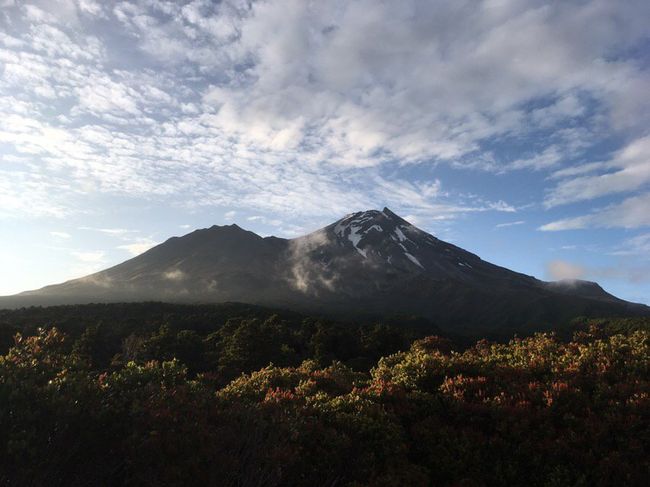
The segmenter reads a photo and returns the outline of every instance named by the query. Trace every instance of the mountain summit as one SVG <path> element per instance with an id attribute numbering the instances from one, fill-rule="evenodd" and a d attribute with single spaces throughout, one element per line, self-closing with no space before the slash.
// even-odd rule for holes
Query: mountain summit
<path id="1" fill-rule="evenodd" d="M 195 231 L 181 237 L 174 237 L 142 254 L 114 267 L 82 278 L 0 299 L 0 306 L 13 307 L 22 305 L 154 300 L 190 302 L 217 302 L 234 301 L 321 312 L 372 315 L 402 313 L 425 316 L 441 326 L 458 330 L 508 328 L 561 321 L 580 315 L 594 316 L 650 314 L 650 308 L 621 300 L 607 293 L 596 284 L 583 281 L 548 283 L 484 261 L 476 255 L 441 240 L 418 228 L 388 209 L 352 213 L 315 232 L 295 239 L 263 238 L 236 225 L 216 226 Z"/>

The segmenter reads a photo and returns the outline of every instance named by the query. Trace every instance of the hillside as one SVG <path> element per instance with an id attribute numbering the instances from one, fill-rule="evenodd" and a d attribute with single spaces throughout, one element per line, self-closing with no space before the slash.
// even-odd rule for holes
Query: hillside
<path id="1" fill-rule="evenodd" d="M 0 307 L 155 300 L 160 301 L 198 303 L 239 302 L 333 315 L 382 315 L 396 313 L 418 314 L 446 329 L 462 332 L 537 329 L 542 326 L 567 321 L 577 316 L 637 316 L 650 314 L 650 307 L 619 300 L 594 283 L 582 281 L 550 283 L 486 262 L 476 255 L 434 237 L 385 208 L 351 214 L 311 234 L 293 239 L 263 238 L 236 225 L 216 226 L 192 232 L 182 237 L 174 237 L 136 257 L 111 268 L 82 278 L 0 299 Z"/>

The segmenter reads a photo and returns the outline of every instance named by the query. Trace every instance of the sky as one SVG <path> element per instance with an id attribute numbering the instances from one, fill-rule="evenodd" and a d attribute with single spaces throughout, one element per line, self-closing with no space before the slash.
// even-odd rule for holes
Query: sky
<path id="1" fill-rule="evenodd" d="M 620 298 L 650 304 L 650 4 L 647 0 L 475 0 L 423 1 L 337 0 L 195 1 L 0 0 L 0 296 L 85 275 L 124 261 L 169 238 L 199 228 L 234 223 L 260 234 L 292 238 L 321 227 L 351 212 L 388 207 L 417 226 L 497 264 L 546 280 L 593 279 Z"/>

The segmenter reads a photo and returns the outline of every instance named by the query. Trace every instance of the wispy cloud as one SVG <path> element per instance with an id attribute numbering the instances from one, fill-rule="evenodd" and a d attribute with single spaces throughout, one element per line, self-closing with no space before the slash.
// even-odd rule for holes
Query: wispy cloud
<path id="1" fill-rule="evenodd" d="M 513 226 L 521 225 L 525 223 L 525 221 L 524 220 L 520 220 L 518 221 L 517 221 L 502 223 L 495 225 L 495 228 L 503 228 Z"/>
<path id="2" fill-rule="evenodd" d="M 106 228 L 82 226 L 78 229 L 89 231 L 96 232 L 118 239 L 124 243 L 120 244 L 116 248 L 120 250 L 126 251 L 133 256 L 138 255 L 148 250 L 159 243 L 150 237 L 136 236 L 140 232 L 136 230 L 121 228 Z"/>
<path id="3" fill-rule="evenodd" d="M 561 181 L 549 194 L 545 202 L 547 208 L 577 201 L 589 200 L 611 194 L 631 192 L 650 184 L 650 135 L 635 140 L 622 149 L 608 163 L 592 163 L 574 168 L 572 172 L 566 170 L 562 173 L 556 173 L 555 176 L 576 176 Z M 590 172 L 595 172 L 600 169 L 613 169 L 613 171 L 597 174 L 584 174 Z"/>
<path id="4" fill-rule="evenodd" d="M 116 248 L 129 252 L 132 256 L 138 255 L 150 249 L 159 243 L 155 241 L 148 238 L 141 238 L 127 244 L 120 245 Z"/>
<path id="5" fill-rule="evenodd" d="M 96 272 L 104 268 L 108 261 L 106 251 L 102 250 L 72 250 L 69 253 L 73 260 L 68 270 L 68 277 L 70 279 L 83 277 Z"/>
<path id="6" fill-rule="evenodd" d="M 78 228 L 81 230 L 86 230 L 99 232 L 108 235 L 112 236 L 121 237 L 132 233 L 136 233 L 138 231 L 121 228 L 103 228 L 89 227 L 83 226 Z"/>
<path id="7" fill-rule="evenodd" d="M 72 251 L 71 254 L 79 260 L 83 262 L 90 263 L 100 263 L 104 261 L 105 253 L 104 251 Z"/>
<path id="8" fill-rule="evenodd" d="M 272 226 L 277 227 L 281 226 L 283 224 L 282 220 L 270 218 L 260 215 L 254 215 L 252 216 L 246 217 L 247 221 L 258 222 L 268 225 Z"/>
<path id="9" fill-rule="evenodd" d="M 0 175 L 0 215 L 62 216 L 78 208 L 89 193 L 120 195 L 194 208 L 217 206 L 308 217 L 347 213 L 351 209 L 401 204 L 407 196 L 415 210 L 436 219 L 478 210 L 503 211 L 512 204 L 465 202 L 451 191 L 441 192 L 440 181 L 393 175 L 410 164 L 449 164 L 453 167 L 495 171 L 559 169 L 566 159 L 598 141 L 600 134 L 590 129 L 639 131 L 648 124 L 647 70 L 625 54 L 647 35 L 648 2 L 633 2 L 621 9 L 606 0 L 558 3 L 541 9 L 536 2 L 453 2 L 434 4 L 414 0 L 396 4 L 367 1 L 330 4 L 296 1 L 190 3 L 135 1 L 110 4 L 88 0 L 8 6 L 3 16 L 7 28 L 0 38 L 1 90 L 8 95 L 0 103 L 0 142 L 29 161 Z M 547 198 L 547 205 L 560 205 L 574 198 L 590 198 L 605 191 L 627 191 L 645 183 L 645 170 L 627 165 L 634 143 L 614 158 L 624 162 L 617 172 L 590 180 L 562 180 Z M 505 137 L 522 142 L 542 130 L 551 142 L 536 147 L 531 155 L 506 162 L 482 145 Z M 582 134 L 569 125 L 587 119 Z"/>
<path id="10" fill-rule="evenodd" d="M 539 230 L 546 231 L 558 231 L 591 228 L 636 228 L 650 226 L 650 193 L 646 193 L 641 195 L 628 198 L 618 204 L 614 204 L 585 215 L 553 221 L 538 228 Z"/>
<path id="11" fill-rule="evenodd" d="M 612 251 L 612 255 L 640 257 L 645 260 L 650 260 L 650 233 L 645 233 L 625 240 L 623 243 L 618 246 L 616 250 Z"/>

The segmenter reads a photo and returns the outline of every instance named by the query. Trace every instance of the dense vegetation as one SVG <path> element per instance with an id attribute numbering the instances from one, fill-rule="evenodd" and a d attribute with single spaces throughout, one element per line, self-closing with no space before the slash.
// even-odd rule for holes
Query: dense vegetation
<path id="1" fill-rule="evenodd" d="M 16 310 L 0 310 L 0 353 L 4 353 L 13 345 L 16 332 L 26 336 L 37 334 L 40 328 L 54 328 L 66 335 L 70 351 L 85 359 L 92 370 L 114 370 L 132 361 L 143 363 L 151 360 L 166 361 L 176 358 L 186 366 L 191 377 L 199 373 L 207 373 L 223 386 L 244 372 L 255 371 L 271 363 L 281 366 L 297 366 L 307 359 L 314 360 L 323 367 L 337 360 L 357 370 L 368 371 L 381 357 L 407 348 L 413 340 L 440 331 L 426 320 L 409 317 L 398 317 L 383 323 L 372 322 L 334 321 L 330 319 L 308 317 L 292 312 L 239 304 L 213 305 L 187 305 L 149 302 L 145 303 L 102 304 L 23 308 Z"/>
<path id="2" fill-rule="evenodd" d="M 571 339 L 567 328 L 560 335 L 540 334 L 503 343 L 479 341 L 471 346 L 432 334 L 431 325 L 411 319 L 385 324 L 336 322 L 248 307 L 201 307 L 142 304 L 38 308 L 0 312 L 0 328 L 6 348 L 0 358 L 0 482 L 9 485 L 117 485 L 332 486 L 525 485 L 538 486 L 645 485 L 650 469 L 648 450 L 650 439 L 650 333 L 648 320 L 605 320 L 573 323 Z"/>

